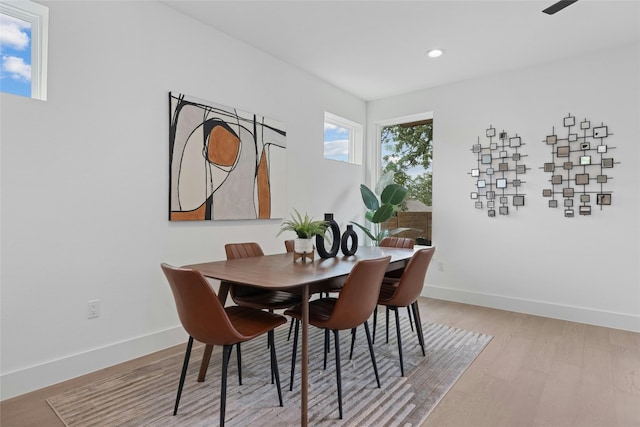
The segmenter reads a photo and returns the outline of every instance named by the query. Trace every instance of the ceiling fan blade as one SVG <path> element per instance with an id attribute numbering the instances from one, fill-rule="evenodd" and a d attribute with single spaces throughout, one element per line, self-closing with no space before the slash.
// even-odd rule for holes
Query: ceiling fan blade
<path id="1" fill-rule="evenodd" d="M 552 15 L 563 9 L 576 2 L 578 0 L 561 0 L 563 1 L 558 1 L 558 2 L 543 10 L 542 12 L 548 14 L 548 15 Z"/>

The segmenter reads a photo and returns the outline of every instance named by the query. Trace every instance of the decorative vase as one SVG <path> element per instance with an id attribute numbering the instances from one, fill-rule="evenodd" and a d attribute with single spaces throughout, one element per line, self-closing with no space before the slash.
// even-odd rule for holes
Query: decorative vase
<path id="1" fill-rule="evenodd" d="M 340 231 L 339 227 L 337 223 L 333 218 L 333 213 L 325 213 L 324 217 L 325 221 L 333 236 L 331 249 L 328 251 L 326 250 L 325 245 L 324 236 L 316 236 L 316 246 L 320 257 L 325 258 L 330 258 L 336 256 L 340 248 Z"/>

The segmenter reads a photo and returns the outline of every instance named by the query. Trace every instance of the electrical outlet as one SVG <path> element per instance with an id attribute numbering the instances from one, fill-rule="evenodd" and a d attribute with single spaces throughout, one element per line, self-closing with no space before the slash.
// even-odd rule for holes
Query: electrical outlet
<path id="1" fill-rule="evenodd" d="M 439 262 L 438 265 L 438 269 L 440 272 L 444 272 L 445 270 L 444 262 Z"/>
<path id="2" fill-rule="evenodd" d="M 92 301 L 88 301 L 88 319 L 96 318 L 100 317 L 100 300 L 90 300 Z"/>

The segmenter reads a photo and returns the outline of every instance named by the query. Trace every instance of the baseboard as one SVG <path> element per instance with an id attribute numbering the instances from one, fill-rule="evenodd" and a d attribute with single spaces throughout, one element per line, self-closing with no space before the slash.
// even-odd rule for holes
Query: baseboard
<path id="1" fill-rule="evenodd" d="M 6 373 L 0 376 L 0 401 L 13 397 L 80 376 L 170 347 L 185 342 L 188 337 L 182 327 L 180 326 L 98 348 L 34 366 Z"/>
<path id="2" fill-rule="evenodd" d="M 640 332 L 640 317 L 628 314 L 564 305 L 538 301 L 521 299 L 497 295 L 427 285 L 423 289 L 421 296 L 504 310 L 576 322 L 636 332 Z"/>

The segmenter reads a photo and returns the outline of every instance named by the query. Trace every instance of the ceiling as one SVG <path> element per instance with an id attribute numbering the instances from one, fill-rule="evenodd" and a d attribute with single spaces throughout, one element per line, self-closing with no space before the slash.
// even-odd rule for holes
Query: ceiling
<path id="1" fill-rule="evenodd" d="M 640 0 L 581 0 L 552 16 L 540 12 L 557 0 L 501 1 L 268 1 L 168 1 L 164 4 L 365 100 L 374 100 L 481 76 L 535 65 L 640 40 Z M 438 46 L 447 52 L 438 59 L 426 58 L 425 51 Z"/>

